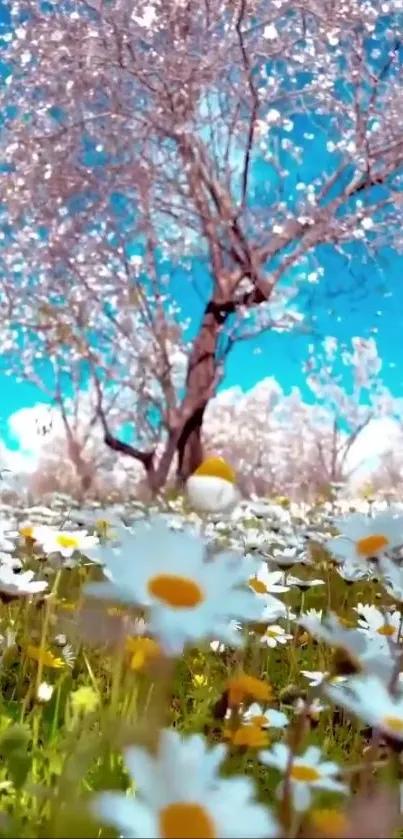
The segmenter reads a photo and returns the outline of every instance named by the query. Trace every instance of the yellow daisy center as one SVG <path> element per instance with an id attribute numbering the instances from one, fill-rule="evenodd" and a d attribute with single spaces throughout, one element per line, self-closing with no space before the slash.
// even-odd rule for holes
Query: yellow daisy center
<path id="1" fill-rule="evenodd" d="M 392 733 L 401 734 L 403 733 L 403 719 L 398 717 L 386 715 L 383 721 L 386 727 L 392 731 Z"/>
<path id="2" fill-rule="evenodd" d="M 77 538 L 69 534 L 59 533 L 56 537 L 56 542 L 60 547 L 65 548 L 78 548 L 78 542 Z"/>
<path id="3" fill-rule="evenodd" d="M 274 638 L 275 638 L 282 634 L 277 630 L 268 628 L 265 633 L 265 635 L 269 637 Z"/>
<path id="4" fill-rule="evenodd" d="M 249 580 L 249 584 L 252 589 L 257 593 L 259 594 L 263 594 L 267 593 L 267 588 L 265 584 L 256 577 L 251 577 Z"/>
<path id="5" fill-rule="evenodd" d="M 321 778 L 321 774 L 314 768 L 310 766 L 301 764 L 294 764 L 291 769 L 290 776 L 292 780 L 302 782 L 313 782 L 318 780 Z"/>
<path id="6" fill-rule="evenodd" d="M 149 594 L 171 608 L 178 609 L 194 608 L 201 604 L 204 600 L 204 594 L 200 587 L 193 579 L 178 575 L 168 574 L 160 574 L 151 578 L 148 583 L 148 590 Z"/>
<path id="7" fill-rule="evenodd" d="M 363 557 L 370 557 L 375 555 L 386 548 L 389 544 L 389 539 L 382 534 L 372 534 L 356 541 L 356 549 L 358 554 Z"/>
<path id="8" fill-rule="evenodd" d="M 217 477 L 233 484 L 236 482 L 236 472 L 225 460 L 219 457 L 212 457 L 205 460 L 194 472 L 194 476 L 204 476 Z"/>
<path id="9" fill-rule="evenodd" d="M 217 833 L 212 819 L 208 812 L 200 805 L 196 803 L 182 802 L 173 803 L 162 809 L 159 814 L 159 821 L 161 836 L 165 839 L 216 839 Z"/>
<path id="10" fill-rule="evenodd" d="M 393 636 L 395 633 L 395 629 L 391 625 L 385 624 L 377 630 L 377 634 L 384 636 Z"/>

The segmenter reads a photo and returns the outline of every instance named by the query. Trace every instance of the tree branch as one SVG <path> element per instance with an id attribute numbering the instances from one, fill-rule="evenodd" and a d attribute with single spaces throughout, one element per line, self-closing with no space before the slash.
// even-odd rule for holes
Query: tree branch
<path id="1" fill-rule="evenodd" d="M 112 450 L 131 457 L 141 462 L 147 472 L 152 471 L 154 462 L 154 451 L 143 451 L 125 442 L 120 440 L 111 433 L 109 429 L 105 413 L 102 404 L 102 393 L 99 378 L 92 365 L 92 371 L 97 398 L 97 413 L 103 429 L 105 444 Z"/>

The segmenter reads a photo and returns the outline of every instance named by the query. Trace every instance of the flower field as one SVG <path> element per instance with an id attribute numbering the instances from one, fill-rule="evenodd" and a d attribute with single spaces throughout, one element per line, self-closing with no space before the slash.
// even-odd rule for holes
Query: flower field
<path id="1" fill-rule="evenodd" d="M 2 507 L 0 584 L 1 604 L 0 828 L 2 836 L 115 836 L 170 837 L 323 836 L 399 835 L 400 823 L 400 757 L 403 740 L 403 707 L 401 654 L 403 573 L 399 564 L 403 539 L 403 509 L 375 502 L 334 500 L 313 507 L 297 506 L 286 499 L 240 501 L 234 498 L 230 510 L 200 511 L 204 495 L 189 486 L 189 498 L 143 504 L 80 507 L 70 499 L 55 495 L 48 507 Z M 201 470 L 209 496 L 218 505 L 214 482 Z M 198 513 L 188 502 L 197 495 Z"/>

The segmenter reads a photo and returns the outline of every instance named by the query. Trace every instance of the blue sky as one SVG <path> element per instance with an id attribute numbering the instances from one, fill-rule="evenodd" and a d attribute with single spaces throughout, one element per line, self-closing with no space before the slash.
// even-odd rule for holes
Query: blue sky
<path id="1" fill-rule="evenodd" d="M 307 355 L 308 344 L 330 334 L 347 343 L 356 335 L 376 338 L 383 365 L 382 375 L 385 383 L 396 395 L 403 396 L 403 377 L 400 361 L 403 330 L 403 258 L 386 251 L 380 254 L 378 267 L 364 263 L 359 244 L 352 252 L 353 259 L 350 268 L 341 257 L 328 253 L 324 255 L 325 276 L 315 308 L 314 336 L 300 335 L 297 331 L 290 334 L 266 333 L 253 341 L 242 342 L 233 349 L 228 359 L 223 387 L 238 385 L 247 390 L 265 376 L 274 376 L 287 393 L 295 385 L 301 387 L 306 399 L 312 398 L 310 391 L 305 387 L 302 365 Z M 289 160 L 284 160 L 290 172 L 286 187 L 291 203 L 299 180 L 310 182 L 320 172 L 328 168 L 330 158 L 326 148 L 326 140 L 331 137 L 317 132 L 313 142 L 303 139 L 311 127 L 308 117 L 295 119 L 295 130 L 286 136 L 307 147 L 303 166 L 291 165 Z M 9 416 L 22 408 L 45 400 L 41 392 L 29 384 L 19 383 L 0 372 L 1 403 L 0 412 L 0 428 L 8 443 L 7 422 Z M 267 201 L 271 190 L 276 188 L 274 179 L 257 166 L 254 175 L 255 200 L 259 203 Z M 186 295 L 181 294 L 184 316 L 191 316 L 195 324 L 201 316 L 200 301 L 187 285 Z M 356 291 L 353 295 L 347 294 L 333 295 L 347 283 L 350 287 L 355 285 Z M 8 19 L 4 7 L 0 2 L 0 25 Z M 378 288 L 382 283 L 389 295 L 385 297 Z M 317 294 L 318 286 L 313 286 L 311 290 Z"/>

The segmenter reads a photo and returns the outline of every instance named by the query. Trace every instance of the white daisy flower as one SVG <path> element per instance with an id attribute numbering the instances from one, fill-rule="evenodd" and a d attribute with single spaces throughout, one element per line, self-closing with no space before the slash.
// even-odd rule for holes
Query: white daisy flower
<path id="1" fill-rule="evenodd" d="M 258 566 L 254 563 L 248 563 L 251 570 L 251 575 L 249 579 L 249 584 L 259 599 L 261 599 L 263 604 L 267 609 L 268 613 L 273 613 L 278 616 L 286 613 L 286 607 L 275 595 L 289 591 L 289 585 L 279 584 L 283 579 L 283 575 L 281 571 L 269 571 L 267 564 L 263 562 Z"/>
<path id="2" fill-rule="evenodd" d="M 359 603 L 354 609 L 360 617 L 358 623 L 360 630 L 380 637 L 386 641 L 396 643 L 398 639 L 402 617 L 401 613 L 397 610 L 393 612 L 389 611 L 382 612 L 373 605 Z"/>
<path id="3" fill-rule="evenodd" d="M 245 552 L 260 550 L 267 541 L 267 536 L 263 533 L 257 530 L 248 530 L 244 537 L 244 546 Z"/>
<path id="4" fill-rule="evenodd" d="M 394 665 L 389 648 L 382 641 L 380 636 L 376 640 L 373 636 L 354 628 L 346 628 L 335 614 L 328 613 L 322 623 L 313 622 L 303 618 L 298 621 L 304 628 L 318 640 L 323 641 L 331 646 L 345 651 L 351 660 L 356 663 L 358 669 L 365 669 L 378 674 L 380 678 L 387 679 L 390 675 Z"/>
<path id="5" fill-rule="evenodd" d="M 322 684 L 323 681 L 330 675 L 328 671 L 315 671 L 301 670 L 301 674 L 307 679 L 310 687 L 316 687 Z"/>
<path id="6" fill-rule="evenodd" d="M 280 568 L 285 569 L 290 568 L 297 563 L 303 561 L 303 557 L 299 556 L 297 552 L 296 548 L 285 548 L 282 550 L 274 549 L 272 555 L 269 559 Z"/>
<path id="7" fill-rule="evenodd" d="M 95 797 L 93 808 L 98 817 L 116 828 L 122 837 L 141 837 L 145 839 L 180 839 L 184 837 L 239 839 L 250 836 L 263 837 L 274 837 L 279 835 L 279 828 L 270 811 L 254 800 L 254 787 L 252 779 L 243 777 L 221 779 L 217 773 L 226 753 L 226 747 L 220 744 L 208 750 L 204 739 L 198 734 L 183 740 L 175 730 L 162 730 L 158 753 L 155 758 L 138 747 L 130 747 L 125 754 L 126 767 L 132 778 L 135 786 L 135 796 L 115 791 L 101 793 Z"/>
<path id="8" fill-rule="evenodd" d="M 356 676 L 349 677 L 343 685 L 325 685 L 324 691 L 330 700 L 353 714 L 372 727 L 377 729 L 383 734 L 395 740 L 403 741 L 403 694 L 391 696 L 386 684 L 375 676 L 370 674 L 361 674 Z"/>
<path id="9" fill-rule="evenodd" d="M 336 570 L 339 575 L 348 585 L 358 581 L 368 578 L 370 574 L 370 568 L 347 560 L 340 565 L 337 566 Z"/>
<path id="10" fill-rule="evenodd" d="M 322 752 L 318 747 L 309 746 L 303 755 L 293 757 L 289 774 L 290 788 L 294 809 L 298 812 L 303 812 L 309 808 L 312 798 L 312 790 L 324 790 L 332 792 L 348 793 L 348 786 L 336 779 L 341 769 L 335 762 L 322 760 Z M 275 743 L 271 750 L 262 751 L 259 756 L 261 761 L 268 766 L 277 768 L 280 772 L 285 773 L 289 767 L 290 753 L 290 748 L 283 743 Z"/>
<path id="11" fill-rule="evenodd" d="M 288 641 L 292 640 L 293 636 L 286 633 L 284 628 L 277 624 L 273 624 L 268 626 L 264 634 L 260 638 L 260 643 L 269 647 L 270 648 L 275 648 L 279 644 L 286 644 Z"/>
<path id="12" fill-rule="evenodd" d="M 188 479 L 186 485 L 187 496 L 193 508 L 201 512 L 210 513 L 219 513 L 231 510 L 239 502 L 240 495 L 236 483 L 236 474 L 232 467 L 221 458 L 217 457 L 211 457 L 204 461 Z"/>
<path id="13" fill-rule="evenodd" d="M 20 573 L 15 573 L 12 567 L 8 565 L 0 565 L 0 592 L 12 597 L 29 596 L 43 592 L 49 586 L 46 581 L 33 580 L 34 572 L 30 570 Z"/>
<path id="14" fill-rule="evenodd" d="M 391 510 L 384 510 L 371 517 L 360 513 L 355 513 L 348 517 L 336 520 L 334 524 L 341 535 L 326 542 L 327 550 L 334 555 L 337 559 L 363 563 L 371 559 L 377 559 L 387 551 L 398 547 L 403 544 L 403 516 Z"/>
<path id="15" fill-rule="evenodd" d="M 289 725 L 289 721 L 285 713 L 272 709 L 263 710 L 261 706 L 257 703 L 252 703 L 242 716 L 243 723 L 251 724 L 263 728 L 283 728 Z"/>
<path id="16" fill-rule="evenodd" d="M 33 527 L 32 536 L 41 546 L 44 553 L 49 554 L 57 553 L 66 558 L 70 558 L 76 551 L 85 553 L 86 550 L 95 546 L 98 541 L 96 537 L 88 535 L 85 531 L 59 531 L 46 526 Z"/>
<path id="17" fill-rule="evenodd" d="M 235 630 L 231 621 L 258 621 L 261 613 L 259 601 L 247 587 L 247 563 L 235 554 L 222 553 L 206 558 L 205 542 L 190 533 L 171 531 L 164 522 L 155 519 L 150 527 L 144 522 L 137 524 L 129 549 L 105 552 L 106 569 L 110 582 L 88 584 L 85 589 L 88 595 L 148 608 L 147 622 L 151 633 L 157 638 L 164 649 L 171 654 L 180 654 L 186 643 L 214 639 L 237 647 L 243 642 L 239 632 Z"/>
<path id="18" fill-rule="evenodd" d="M 304 712 L 306 714 L 313 720 L 318 720 L 320 714 L 325 710 L 327 710 L 328 706 L 324 705 L 318 697 L 314 697 L 313 699 L 308 702 L 299 697 L 295 704 L 295 713 L 299 714 Z M 342 677 L 343 679 L 346 677 Z"/>
<path id="19" fill-rule="evenodd" d="M 309 589 L 318 585 L 324 585 L 324 580 L 316 578 L 314 579 L 302 579 L 294 576 L 288 575 L 287 578 L 287 582 L 290 586 L 294 586 L 298 588 L 302 591 Z"/>

